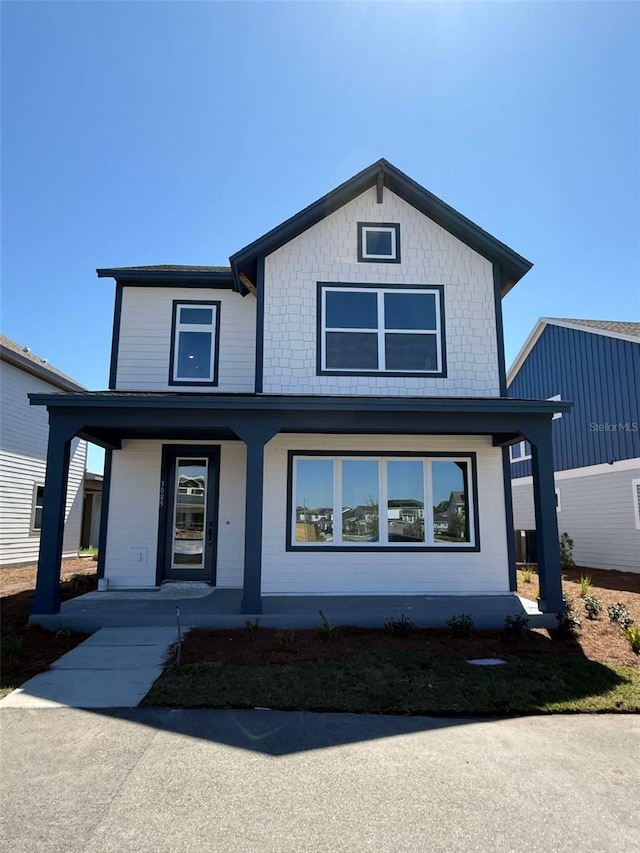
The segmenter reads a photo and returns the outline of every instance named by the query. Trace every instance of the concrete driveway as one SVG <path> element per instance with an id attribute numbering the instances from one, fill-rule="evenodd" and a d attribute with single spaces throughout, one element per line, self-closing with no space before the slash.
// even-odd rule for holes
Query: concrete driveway
<path id="1" fill-rule="evenodd" d="M 0 713 L 2 729 L 3 849 L 21 851 L 193 853 L 199 851 L 262 853 L 317 851 L 484 851 L 614 851 L 640 849 L 640 718 L 629 716 L 564 716 L 485 721 L 246 711 L 177 711 L 154 709 L 102 712 L 65 709 L 3 709 Z"/>

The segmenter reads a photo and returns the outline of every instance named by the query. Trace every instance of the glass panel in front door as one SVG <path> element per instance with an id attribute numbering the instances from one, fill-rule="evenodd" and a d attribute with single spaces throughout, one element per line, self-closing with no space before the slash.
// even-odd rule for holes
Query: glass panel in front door
<path id="1" fill-rule="evenodd" d="M 176 463 L 172 552 L 172 568 L 205 569 L 205 525 L 207 502 L 208 460 L 200 458 L 177 458 Z"/>

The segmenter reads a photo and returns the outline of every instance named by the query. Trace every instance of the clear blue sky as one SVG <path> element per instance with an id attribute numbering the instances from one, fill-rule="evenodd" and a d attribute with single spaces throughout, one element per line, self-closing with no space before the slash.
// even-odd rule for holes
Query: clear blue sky
<path id="1" fill-rule="evenodd" d="M 382 156 L 536 264 L 505 301 L 506 363 L 510 363 L 540 315 L 640 319 L 640 6 L 636 3 L 413 3 L 3 2 L 2 13 L 2 330 L 92 389 L 106 388 L 114 289 L 112 281 L 95 279 L 95 267 L 155 263 L 224 264 L 233 252 Z"/>

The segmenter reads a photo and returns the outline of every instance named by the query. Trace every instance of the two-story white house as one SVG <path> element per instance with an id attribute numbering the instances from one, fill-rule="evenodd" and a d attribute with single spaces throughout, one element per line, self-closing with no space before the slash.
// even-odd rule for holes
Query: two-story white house
<path id="1" fill-rule="evenodd" d="M 508 446 L 525 438 L 532 446 L 542 610 L 554 613 L 562 608 L 551 446 L 551 419 L 560 404 L 507 398 L 500 300 L 530 268 L 531 264 L 382 159 L 234 255 L 226 267 L 158 266 L 100 269 L 97 275 L 116 280 L 116 299 L 109 391 L 33 398 L 50 411 L 51 439 L 43 529 L 48 544 L 41 557 L 34 614 L 56 614 L 61 520 L 70 441 L 79 435 L 107 448 L 99 572 L 111 590 L 153 588 L 170 581 L 202 582 L 219 590 L 242 589 L 240 612 L 257 614 L 267 596 L 500 595 L 516 590 Z M 458 521 L 454 529 L 441 523 L 441 507 L 456 494 Z M 398 506 L 421 507 L 419 523 L 398 525 Z M 319 508 L 326 522 L 311 535 L 308 511 Z"/>

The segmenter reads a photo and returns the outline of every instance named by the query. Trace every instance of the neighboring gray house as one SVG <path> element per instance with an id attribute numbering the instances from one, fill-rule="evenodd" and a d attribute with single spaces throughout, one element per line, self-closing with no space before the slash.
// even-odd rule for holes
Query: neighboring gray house
<path id="1" fill-rule="evenodd" d="M 99 276 L 117 281 L 109 391 L 33 397 L 32 403 L 48 407 L 52 437 L 44 522 L 48 545 L 40 560 L 34 616 L 58 613 L 59 524 L 63 509 L 67 446 L 78 435 L 107 448 L 98 572 L 110 590 L 153 588 L 177 579 L 242 593 L 221 598 L 246 614 L 260 613 L 266 596 L 408 595 L 508 596 L 516 587 L 508 446 L 526 436 L 534 445 L 542 611 L 553 614 L 563 607 L 553 492 L 551 420 L 558 403 L 508 399 L 502 335 L 502 298 L 526 273 L 532 264 L 382 159 L 234 255 L 226 267 L 153 266 L 100 269 Z M 456 535 L 445 535 L 433 508 L 455 494 Z M 185 506 L 183 489 L 188 479 L 204 484 Z M 395 517 L 412 502 L 413 522 Z"/>
<path id="2" fill-rule="evenodd" d="M 584 567 L 640 572 L 640 323 L 562 318 L 541 318 L 508 373 L 509 391 L 511 396 L 574 401 L 570 412 L 559 412 L 554 416 L 553 428 L 556 505 L 559 529 L 574 539 L 574 557 L 576 564 Z M 535 530 L 530 446 L 524 441 L 511 447 L 511 461 L 514 520 L 517 543 L 535 543 L 535 538 L 527 532 Z M 535 560 L 535 546 L 521 558 Z"/>
<path id="3" fill-rule="evenodd" d="M 46 410 L 29 405 L 28 393 L 85 392 L 84 388 L 26 348 L 5 337 L 0 337 L 0 566 L 20 565 L 37 562 L 39 552 L 47 452 L 48 422 Z M 77 557 L 80 541 L 84 476 L 86 464 L 86 442 L 76 438 L 71 445 L 62 557 Z"/>

